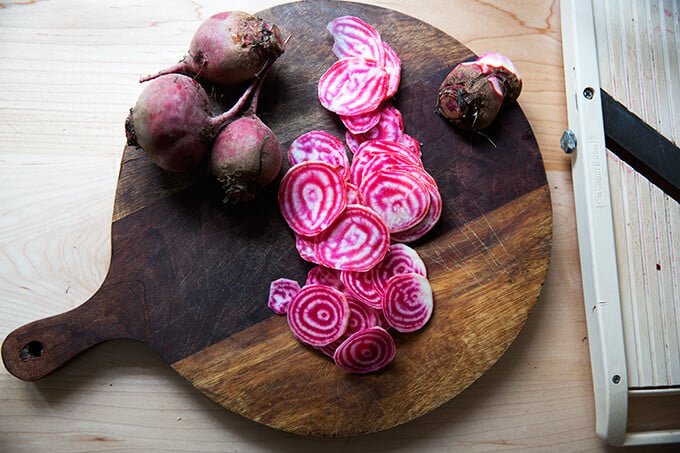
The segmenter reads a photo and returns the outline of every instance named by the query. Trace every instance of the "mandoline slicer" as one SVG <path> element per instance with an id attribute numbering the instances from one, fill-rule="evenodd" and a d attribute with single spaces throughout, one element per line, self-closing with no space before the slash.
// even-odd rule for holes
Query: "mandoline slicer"
<path id="1" fill-rule="evenodd" d="M 680 141 L 680 1 L 565 0 L 561 4 L 564 67 L 569 130 L 563 135 L 562 148 L 571 154 L 577 228 L 596 412 L 596 432 L 599 437 L 616 446 L 680 442 L 680 209 L 678 188 L 667 180 L 679 177 Z M 620 103 L 632 122 L 618 131 L 633 141 L 646 137 L 630 153 L 641 152 L 641 160 L 612 151 L 615 147 L 610 135 L 612 126 L 621 126 L 621 120 L 608 118 L 602 102 L 608 98 Z"/>

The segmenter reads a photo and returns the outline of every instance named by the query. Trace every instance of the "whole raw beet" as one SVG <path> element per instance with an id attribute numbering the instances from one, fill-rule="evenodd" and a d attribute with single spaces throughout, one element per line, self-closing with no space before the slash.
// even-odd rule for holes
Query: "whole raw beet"
<path id="1" fill-rule="evenodd" d="M 241 11 L 226 11 L 212 16 L 204 21 L 196 31 L 190 44 L 188 54 L 178 63 L 156 74 L 142 79 L 142 81 L 150 80 L 163 74 L 180 73 L 198 77 L 217 84 L 235 84 L 253 78 L 265 65 L 268 61 L 276 59 L 284 52 L 285 44 L 278 27 L 248 13 Z"/>
<path id="2" fill-rule="evenodd" d="M 253 199 L 258 189 L 271 183 L 277 176 L 280 170 L 282 162 L 282 152 L 280 142 L 272 131 L 256 115 L 250 115 L 239 118 L 230 123 L 219 133 L 212 148 L 210 160 L 212 173 L 221 184 L 225 192 L 225 203 L 234 203 Z"/>
<path id="3" fill-rule="evenodd" d="M 207 92 L 194 80 L 184 75 L 174 74 L 157 78 L 143 90 L 135 105 L 131 110 L 125 125 L 128 144 L 142 148 L 158 166 L 166 170 L 175 172 L 186 171 L 196 167 L 206 160 L 210 145 L 215 134 L 215 126 L 211 124 L 211 112 Z"/>

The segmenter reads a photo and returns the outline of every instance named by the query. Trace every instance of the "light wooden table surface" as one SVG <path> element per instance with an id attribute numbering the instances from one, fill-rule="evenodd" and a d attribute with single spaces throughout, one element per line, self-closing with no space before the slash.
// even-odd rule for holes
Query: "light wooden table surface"
<path id="1" fill-rule="evenodd" d="M 544 157 L 554 208 L 554 238 L 550 269 L 542 295 L 519 337 L 495 366 L 453 401 L 414 421 L 384 432 L 343 440 L 307 439 L 279 432 L 234 415 L 205 398 L 144 346 L 125 340 L 98 346 L 37 383 L 19 381 L 0 368 L 0 451 L 269 451 L 413 451 L 481 451 L 531 448 L 548 451 L 604 451 L 608 448 L 595 436 L 593 397 L 577 247 L 569 158 L 559 149 L 559 137 L 567 125 L 561 47 L 559 3 L 545 0 L 505 1 L 420 0 L 368 2 L 410 14 L 451 34 L 477 53 L 493 50 L 509 55 L 524 77 L 524 90 L 519 101 L 532 126 Z M 9 0 L 0 3 L 0 339 L 22 324 L 73 308 L 87 299 L 100 285 L 108 268 L 111 213 L 120 156 L 124 145 L 123 121 L 141 89 L 137 78 L 176 61 L 183 54 L 199 21 L 227 8 L 257 11 L 283 2 L 267 1 L 118 1 L 94 2 L 63 0 L 37 1 Z"/>

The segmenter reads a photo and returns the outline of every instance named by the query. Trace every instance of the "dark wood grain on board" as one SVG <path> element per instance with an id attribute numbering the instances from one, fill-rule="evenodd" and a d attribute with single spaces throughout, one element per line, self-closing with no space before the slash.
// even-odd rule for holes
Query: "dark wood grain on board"
<path id="1" fill-rule="evenodd" d="M 281 5 L 261 13 L 291 36 L 286 52 L 274 65 L 264 84 L 258 114 L 278 136 L 285 149 L 299 134 L 321 128 L 343 139 L 344 129 L 336 116 L 320 107 L 316 95 L 316 81 L 335 59 L 331 52 L 332 40 L 324 26 L 339 15 L 356 15 L 374 25 L 402 58 L 402 83 L 393 103 L 402 111 L 406 131 L 422 143 L 423 163 L 439 184 L 445 203 L 441 221 L 428 235 L 414 244 L 425 259 L 435 295 L 435 315 L 423 332 L 398 336 L 397 360 L 382 372 L 367 376 L 346 376 L 326 358 L 294 340 L 283 318 L 273 315 L 266 306 L 270 281 L 284 276 L 303 283 L 310 265 L 297 256 L 293 236 L 279 213 L 276 197 L 278 181 L 261 192 L 255 202 L 234 206 L 223 205 L 218 187 L 203 168 L 189 174 L 171 174 L 156 168 L 140 150 L 128 147 L 123 153 L 111 233 L 112 253 L 109 271 L 100 289 L 90 300 L 70 312 L 28 324 L 11 333 L 2 345 L 3 362 L 10 372 L 23 379 L 38 379 L 93 345 L 112 338 L 131 338 L 144 342 L 200 390 L 220 404 L 251 419 L 287 431 L 317 435 L 348 435 L 385 429 L 423 414 L 455 396 L 489 368 L 516 337 L 538 296 L 548 267 L 551 236 L 551 205 L 542 159 L 530 126 L 517 103 L 503 110 L 494 126 L 481 135 L 458 131 L 435 113 L 437 86 L 456 63 L 475 57 L 463 44 L 427 24 L 393 11 L 356 3 L 317 1 Z M 230 92 L 214 102 L 217 108 L 237 96 Z"/>

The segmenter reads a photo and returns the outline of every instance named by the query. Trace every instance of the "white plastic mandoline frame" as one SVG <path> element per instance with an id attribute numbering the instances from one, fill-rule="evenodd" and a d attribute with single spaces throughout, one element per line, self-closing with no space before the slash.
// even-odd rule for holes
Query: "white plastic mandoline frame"
<path id="1" fill-rule="evenodd" d="M 630 387 L 624 332 L 624 316 L 620 290 L 608 165 L 609 160 L 605 142 L 600 93 L 600 80 L 593 6 L 590 0 L 566 0 L 561 3 L 563 52 L 569 128 L 575 135 L 578 144 L 572 154 L 572 167 L 578 236 L 596 412 L 596 430 L 599 437 L 616 446 L 680 442 L 680 430 L 666 430 L 635 432 L 627 432 L 629 396 L 680 394 L 680 387 L 674 385 Z M 680 362 L 680 357 L 670 359 Z"/>

